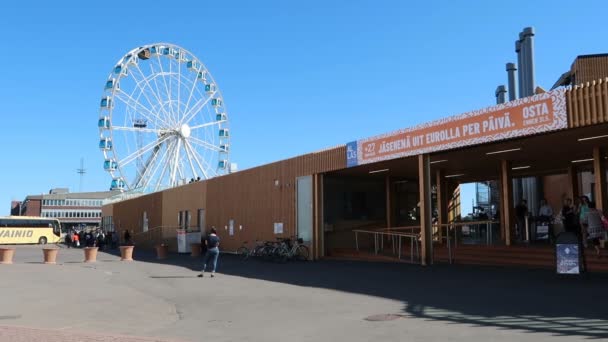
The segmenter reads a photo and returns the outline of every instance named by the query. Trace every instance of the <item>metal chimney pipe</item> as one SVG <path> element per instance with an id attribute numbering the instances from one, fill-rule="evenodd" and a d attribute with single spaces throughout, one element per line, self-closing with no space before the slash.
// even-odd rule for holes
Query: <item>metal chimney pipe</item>
<path id="1" fill-rule="evenodd" d="M 522 58 L 521 43 L 518 39 L 515 43 L 515 50 L 517 54 L 517 59 L 518 81 L 517 85 L 518 91 L 518 98 L 524 97 L 523 80 L 524 80 L 523 71 L 523 63 Z"/>
<path id="2" fill-rule="evenodd" d="M 528 96 L 534 95 L 536 86 L 535 82 L 534 53 L 534 49 L 533 38 L 535 34 L 535 31 L 533 27 L 528 27 L 523 30 L 523 38 L 524 38 L 522 47 L 525 52 L 525 60 L 524 64 L 526 68 L 524 72 L 526 76 L 526 87 Z"/>
<path id="3" fill-rule="evenodd" d="M 524 38 L 523 31 L 519 33 L 520 49 L 521 60 L 522 64 L 518 66 L 521 71 L 521 76 L 522 76 L 519 80 L 521 87 L 519 94 L 521 98 L 529 96 L 528 89 L 527 84 L 528 86 L 527 63 L 528 61 L 527 56 L 527 52 L 526 47 L 524 43 Z"/>
<path id="4" fill-rule="evenodd" d="M 505 95 L 507 91 L 505 85 L 499 85 L 495 91 L 496 101 L 497 104 L 502 104 L 506 102 L 506 98 Z"/>
<path id="5" fill-rule="evenodd" d="M 516 73 L 517 69 L 515 63 L 507 63 L 506 66 L 506 70 L 508 74 L 508 93 L 509 101 L 512 101 L 516 99 L 518 94 L 517 91 L 517 77 Z"/>

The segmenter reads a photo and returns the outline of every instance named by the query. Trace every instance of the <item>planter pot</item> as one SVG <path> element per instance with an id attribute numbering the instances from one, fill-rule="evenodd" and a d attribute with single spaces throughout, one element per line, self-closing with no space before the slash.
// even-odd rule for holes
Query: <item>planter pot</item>
<path id="1" fill-rule="evenodd" d="M 200 257 L 201 255 L 201 244 L 199 243 L 192 243 L 191 246 L 191 256 L 194 257 Z"/>
<path id="2" fill-rule="evenodd" d="M 0 249 L 0 264 L 12 264 L 13 255 L 14 255 L 15 248 L 5 247 L 1 248 Z"/>
<path id="3" fill-rule="evenodd" d="M 133 253 L 134 246 L 120 246 L 121 257 L 121 261 L 133 261 L 132 255 Z"/>
<path id="4" fill-rule="evenodd" d="M 56 260 L 58 252 L 58 248 L 43 248 L 44 263 L 47 264 L 56 264 Z"/>
<path id="5" fill-rule="evenodd" d="M 162 259 L 166 259 L 168 254 L 168 246 L 166 245 L 159 245 L 155 247 L 157 255 L 157 259 L 162 260 Z"/>
<path id="6" fill-rule="evenodd" d="M 85 263 L 89 263 L 96 262 L 98 247 L 86 247 L 82 250 L 84 250 L 85 259 L 84 261 Z"/>

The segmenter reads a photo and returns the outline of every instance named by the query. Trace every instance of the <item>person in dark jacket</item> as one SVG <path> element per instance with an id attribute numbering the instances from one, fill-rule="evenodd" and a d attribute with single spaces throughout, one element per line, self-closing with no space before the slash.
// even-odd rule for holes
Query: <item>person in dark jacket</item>
<path id="1" fill-rule="evenodd" d="M 219 249 L 220 239 L 217 235 L 217 232 L 215 228 L 212 228 L 210 233 L 207 237 L 206 242 L 207 251 L 204 256 L 202 272 L 197 277 L 203 277 L 206 268 L 208 263 L 211 262 L 211 277 L 214 277 L 217 265 L 217 262 L 219 254 Z"/>
<path id="2" fill-rule="evenodd" d="M 71 248 L 72 242 L 72 232 L 70 231 L 67 235 L 66 233 L 65 239 L 65 243 L 67 246 L 67 248 Z"/>
<path id="3" fill-rule="evenodd" d="M 124 244 L 127 245 L 132 245 L 131 236 L 130 232 L 126 229 L 125 229 L 123 237 L 124 239 Z"/>

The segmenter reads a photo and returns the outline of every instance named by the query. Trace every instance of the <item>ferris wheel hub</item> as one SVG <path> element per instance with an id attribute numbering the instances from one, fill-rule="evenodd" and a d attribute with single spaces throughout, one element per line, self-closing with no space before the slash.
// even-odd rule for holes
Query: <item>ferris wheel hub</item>
<path id="1" fill-rule="evenodd" d="M 191 129 L 189 125 L 187 124 L 182 124 L 179 130 L 180 135 L 184 138 L 189 138 L 191 134 Z"/>

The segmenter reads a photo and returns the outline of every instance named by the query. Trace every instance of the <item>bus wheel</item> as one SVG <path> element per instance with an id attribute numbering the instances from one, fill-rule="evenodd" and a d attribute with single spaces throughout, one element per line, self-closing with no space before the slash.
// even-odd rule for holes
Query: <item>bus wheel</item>
<path id="1" fill-rule="evenodd" d="M 45 237 L 40 237 L 39 242 L 39 244 L 43 245 L 47 243 L 47 238 Z"/>

